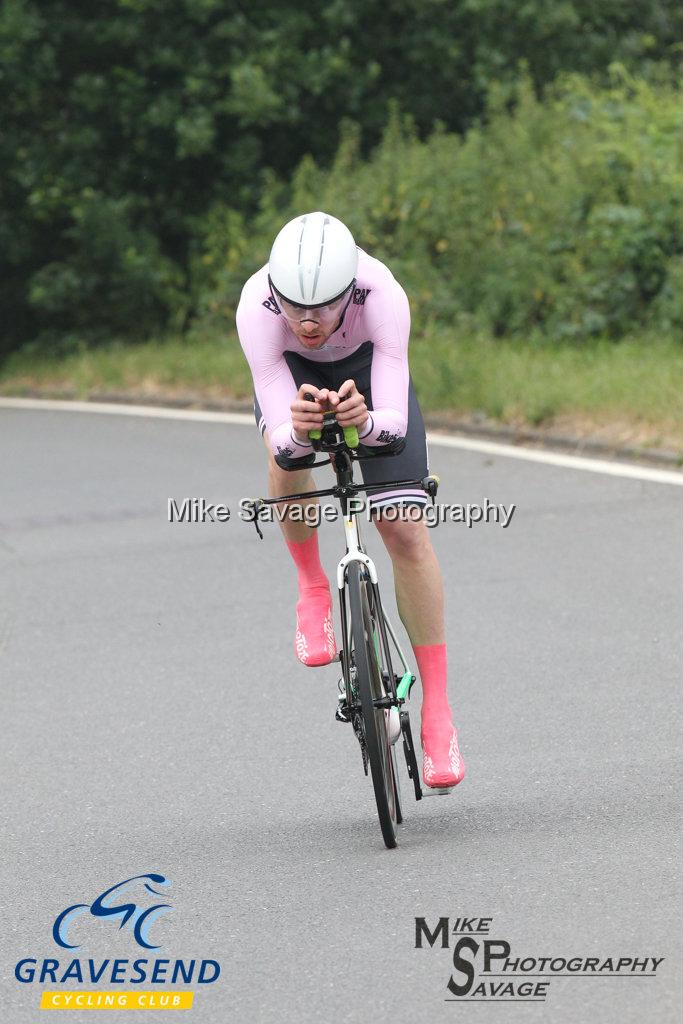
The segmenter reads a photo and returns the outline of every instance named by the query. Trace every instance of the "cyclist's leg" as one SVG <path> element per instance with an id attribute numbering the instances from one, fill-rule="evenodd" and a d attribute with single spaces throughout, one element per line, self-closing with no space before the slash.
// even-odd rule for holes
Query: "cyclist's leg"
<path id="1" fill-rule="evenodd" d="M 277 507 L 282 515 L 288 506 L 289 514 L 279 521 L 285 541 L 297 543 L 306 541 L 316 534 L 315 528 L 310 525 L 318 521 L 317 507 L 319 503 L 318 498 L 304 498 L 288 504 L 281 502 Z M 310 467 L 299 470 L 285 470 L 276 463 L 272 453 L 267 431 L 264 427 L 262 434 L 267 451 L 268 467 L 268 497 L 300 493 L 313 489 L 314 481 Z"/>
<path id="2" fill-rule="evenodd" d="M 422 514 L 429 499 L 422 488 L 380 491 L 368 497 L 369 512 L 392 559 L 399 614 L 414 645 L 444 644 L 443 588 L 440 570 L 431 542 L 430 535 Z M 421 479 L 429 474 L 429 459 L 423 418 L 411 378 L 409 382 L 408 417 L 405 446 L 399 454 L 362 461 L 361 467 L 364 483 L 374 485 L 401 479 Z M 362 367 L 357 387 L 365 396 L 368 407 L 372 409 L 372 397 L 368 370 Z"/>
<path id="3" fill-rule="evenodd" d="M 296 567 L 299 597 L 296 608 L 297 620 L 294 643 L 296 654 L 300 661 L 310 667 L 329 663 L 337 653 L 334 635 L 330 586 L 320 560 L 317 529 L 314 524 L 319 523 L 319 502 L 317 498 L 308 498 L 289 503 L 279 503 L 276 508 L 289 513 L 279 520 L 285 542 Z M 270 497 L 299 493 L 313 489 L 314 483 L 310 468 L 290 471 L 279 467 L 273 457 L 265 424 L 255 396 L 254 399 L 255 417 L 266 446 L 268 459 L 268 488 Z M 301 378 L 297 385 L 316 382 L 310 375 Z"/>
<path id="4" fill-rule="evenodd" d="M 439 565 L 426 524 L 421 514 L 428 499 L 423 491 L 381 491 L 370 499 L 370 511 L 392 560 L 397 605 L 401 619 L 410 638 L 419 668 L 423 691 L 422 715 L 423 775 L 426 784 L 434 787 L 455 785 L 465 776 L 465 765 L 460 754 L 447 693 L 447 655 L 445 639 L 443 582 Z M 400 479 L 420 479 L 429 473 L 428 452 L 423 419 L 411 379 L 409 387 L 409 412 L 405 448 L 397 455 L 362 463 L 364 481 L 370 483 Z"/>

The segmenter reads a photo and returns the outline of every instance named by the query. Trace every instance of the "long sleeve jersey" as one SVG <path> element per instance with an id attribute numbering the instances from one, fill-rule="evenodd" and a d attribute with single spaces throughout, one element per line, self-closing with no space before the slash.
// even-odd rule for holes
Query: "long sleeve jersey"
<path id="1" fill-rule="evenodd" d="M 286 449 L 294 459 L 311 453 L 311 446 L 300 442 L 292 431 L 291 405 L 297 396 L 297 388 L 284 356 L 285 351 L 295 352 L 314 362 L 329 363 L 348 357 L 366 341 L 373 342 L 371 381 L 373 408 L 360 436 L 365 445 L 381 445 L 405 436 L 407 426 L 409 371 L 407 351 L 410 327 L 409 305 L 405 292 L 384 264 L 359 249 L 358 270 L 353 294 L 341 324 L 320 349 L 307 349 L 297 338 L 273 301 L 268 280 L 268 265 L 255 273 L 244 285 L 236 315 L 239 338 L 251 370 L 256 396 L 263 415 L 274 456 Z"/>

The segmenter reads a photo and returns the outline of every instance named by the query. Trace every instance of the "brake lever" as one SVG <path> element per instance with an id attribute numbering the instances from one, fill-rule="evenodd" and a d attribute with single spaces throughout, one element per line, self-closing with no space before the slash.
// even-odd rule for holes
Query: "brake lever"
<path id="1" fill-rule="evenodd" d="M 265 506 L 262 498 L 258 498 L 256 499 L 250 499 L 249 503 L 251 507 L 252 517 L 251 521 L 254 523 L 257 533 L 262 541 L 264 538 L 259 523 L 259 509 Z"/>
<path id="2" fill-rule="evenodd" d="M 435 504 L 435 498 L 439 487 L 440 479 L 438 475 L 435 474 L 431 474 L 422 479 L 422 486 L 427 494 L 431 497 L 433 507 Z"/>

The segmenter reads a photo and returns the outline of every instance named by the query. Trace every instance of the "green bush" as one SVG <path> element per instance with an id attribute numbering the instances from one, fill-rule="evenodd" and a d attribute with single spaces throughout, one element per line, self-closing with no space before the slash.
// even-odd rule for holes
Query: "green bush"
<path id="1" fill-rule="evenodd" d="M 66 253 L 64 258 L 47 263 L 33 274 L 29 283 L 29 302 L 36 315 L 36 322 L 53 332 L 61 328 L 86 333 L 93 339 L 110 337 L 129 332 L 131 324 L 136 324 L 136 335 L 141 339 L 160 327 L 168 325 L 168 309 L 175 309 L 182 315 L 183 300 L 181 290 L 182 278 L 174 264 L 160 254 L 158 242 L 149 232 L 135 225 L 129 200 L 113 200 L 86 188 L 71 210 L 70 224 L 63 231 Z"/>
<path id="2" fill-rule="evenodd" d="M 683 105 L 677 83 L 650 84 L 635 80 L 615 65 L 609 87 L 601 88 L 578 76 L 562 76 L 540 101 L 528 80 L 522 80 L 510 101 L 510 92 L 492 88 L 485 120 L 462 137 L 439 129 L 422 142 L 409 119 L 394 111 L 380 144 L 367 160 L 362 159 L 358 128 L 345 124 L 336 158 L 329 170 L 320 169 L 309 156 L 301 162 L 288 188 L 273 179 L 266 189 L 258 215 L 250 220 L 217 203 L 206 220 L 197 256 L 205 316 L 232 318 L 243 280 L 266 260 L 271 240 L 285 220 L 307 209 L 325 209 L 347 222 L 361 246 L 387 262 L 408 292 L 418 334 L 430 324 L 466 325 L 497 338 L 522 336 L 581 342 L 600 337 L 616 339 L 649 328 L 682 331 L 683 221 Z"/>
<path id="3" fill-rule="evenodd" d="M 531 252 L 523 225 L 538 231 L 543 225 L 524 208 L 525 175 L 517 173 L 507 197 L 491 160 L 513 157 L 513 168 L 541 152 L 560 163 L 560 187 L 569 189 L 567 153 L 553 153 L 534 133 L 548 133 L 563 146 L 574 137 L 598 143 L 597 121 L 615 126 L 614 176 L 629 179 L 630 129 L 640 132 L 645 122 L 624 120 L 613 100 L 589 89 L 559 115 L 563 140 L 554 130 L 555 111 L 516 99 L 521 60 L 537 95 L 542 97 L 563 70 L 595 76 L 604 86 L 609 61 L 617 59 L 654 87 L 681 66 L 683 10 L 680 0 L 456 0 L 336 0 L 324 4 L 263 0 L 239 4 L 216 0 L 98 0 L 6 0 L 0 6 L 0 303 L 4 315 L 0 357 L 48 328 L 57 336 L 81 331 L 88 339 L 107 330 L 134 337 L 142 330 L 182 324 L 187 309 L 215 317 L 246 266 L 230 256 L 232 269 L 214 297 L 201 302 L 210 265 L 204 262 L 228 207 L 238 211 L 227 227 L 256 261 L 268 247 L 254 240 L 254 211 L 268 233 L 301 199 L 354 215 L 365 244 L 387 252 L 437 315 L 451 316 L 453 309 L 473 310 L 500 333 L 516 331 L 555 312 L 569 338 L 604 328 L 617 335 L 621 327 L 600 286 L 605 260 L 589 270 L 574 306 L 537 284 L 546 266 L 542 242 Z M 413 117 L 419 138 L 425 140 L 439 118 L 450 133 L 462 133 L 483 116 L 489 127 L 460 146 L 454 134 L 419 144 L 405 127 L 389 136 L 367 166 L 357 162 L 378 144 L 392 103 Z M 342 114 L 355 119 L 361 133 L 326 179 L 310 166 L 290 179 L 304 152 L 329 170 Z M 105 237 L 90 275 L 93 241 L 77 212 L 88 190 L 102 198 L 102 211 L 88 210 L 88 222 Z M 623 287 L 628 309 L 639 309 L 639 269 L 627 267 Z M 492 80 L 499 83 L 493 109 L 485 110 Z M 638 203 L 613 194 L 605 202 L 627 207 Z M 525 109 L 517 123 L 507 115 L 510 103 Z M 449 276 L 455 271 L 462 293 L 452 297 Z M 544 182 L 542 167 L 531 174 L 533 189 Z M 669 132 L 657 110 L 651 124 Z M 471 275 L 460 271 L 473 254 Z M 396 153 L 406 160 L 399 168 L 391 163 Z M 515 288 L 534 282 L 520 297 Z"/>

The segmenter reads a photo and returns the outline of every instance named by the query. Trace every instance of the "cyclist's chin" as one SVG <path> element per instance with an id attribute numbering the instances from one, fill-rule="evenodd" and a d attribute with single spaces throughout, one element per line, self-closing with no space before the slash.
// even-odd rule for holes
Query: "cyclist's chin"
<path id="1" fill-rule="evenodd" d="M 305 347 L 313 349 L 319 348 L 324 344 L 327 339 L 326 335 L 321 332 L 311 335 L 299 335 L 299 339 Z"/>

